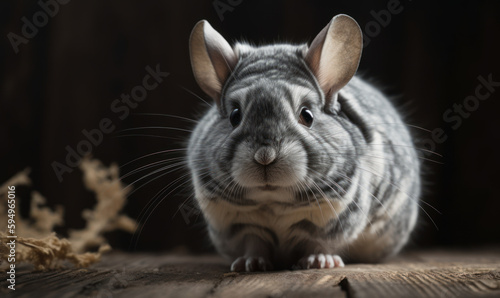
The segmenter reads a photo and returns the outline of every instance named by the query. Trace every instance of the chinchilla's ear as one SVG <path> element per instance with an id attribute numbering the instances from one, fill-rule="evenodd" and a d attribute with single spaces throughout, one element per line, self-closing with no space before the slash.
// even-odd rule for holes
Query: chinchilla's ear
<path id="1" fill-rule="evenodd" d="M 220 94 L 225 81 L 237 63 L 237 56 L 226 40 L 216 31 L 212 27 L 205 19 L 197 23 L 193 29 L 190 38 L 190 55 L 192 67 L 196 81 L 203 90 L 220 106 Z"/>
<path id="2" fill-rule="evenodd" d="M 305 57 L 305 61 L 316 77 L 326 97 L 327 108 L 338 91 L 347 84 L 354 75 L 358 67 L 362 50 L 362 33 L 356 21 L 349 16 L 341 14 L 334 17 L 330 22 L 316 37 L 309 48 Z"/>

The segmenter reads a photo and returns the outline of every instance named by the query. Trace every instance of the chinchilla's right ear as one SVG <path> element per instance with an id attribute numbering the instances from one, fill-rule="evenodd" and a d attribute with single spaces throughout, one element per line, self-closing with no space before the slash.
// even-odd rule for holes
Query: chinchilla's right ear
<path id="1" fill-rule="evenodd" d="M 349 82 L 354 75 L 358 67 L 361 56 L 363 43 L 361 29 L 355 20 L 348 16 L 342 14 L 334 17 L 331 21 L 316 37 L 313 41 L 304 59 L 318 80 L 319 84 L 326 96 L 326 110 L 330 109 L 332 105 L 332 101 L 335 97 L 336 93 Z"/>
<path id="2" fill-rule="evenodd" d="M 200 87 L 220 106 L 220 99 L 221 91 L 225 81 L 237 63 L 237 56 L 226 40 L 216 31 L 212 27 L 205 19 L 197 23 L 193 29 L 190 38 L 190 55 L 193 72 L 196 80 Z"/>

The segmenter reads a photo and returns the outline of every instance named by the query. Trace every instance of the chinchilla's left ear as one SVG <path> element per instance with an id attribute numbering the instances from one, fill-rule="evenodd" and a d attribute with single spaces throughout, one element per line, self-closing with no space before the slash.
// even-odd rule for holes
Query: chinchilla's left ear
<path id="1" fill-rule="evenodd" d="M 226 40 L 216 31 L 212 27 L 205 19 L 196 24 L 192 31 L 190 38 L 190 55 L 193 72 L 197 82 L 202 89 L 220 106 L 220 95 L 224 83 L 235 66 L 237 62 L 237 56 Z"/>
<path id="2" fill-rule="evenodd" d="M 341 14 L 334 17 L 330 22 L 316 37 L 309 48 L 305 57 L 305 61 L 316 77 L 326 97 L 326 105 L 328 106 L 336 93 L 349 82 L 354 75 L 358 67 L 362 50 L 362 33 L 356 21 L 349 16 Z"/>

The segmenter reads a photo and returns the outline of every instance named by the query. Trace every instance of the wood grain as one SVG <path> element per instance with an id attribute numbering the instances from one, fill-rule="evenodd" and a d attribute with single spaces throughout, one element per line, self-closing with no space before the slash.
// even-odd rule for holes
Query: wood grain
<path id="1" fill-rule="evenodd" d="M 454 251 L 436 250 L 432 251 L 410 252 L 381 264 L 352 264 L 340 269 L 304 270 L 240 274 L 228 272 L 229 264 L 217 256 L 193 256 L 165 254 L 135 254 L 115 252 L 104 257 L 102 262 L 88 269 L 75 269 L 55 270 L 44 272 L 32 272 L 26 267 L 18 271 L 16 292 L 7 291 L 7 281 L 1 280 L 1 296 L 32 297 L 205 297 L 413 297 L 500 297 L 500 249 L 483 249 L 482 250 Z"/>

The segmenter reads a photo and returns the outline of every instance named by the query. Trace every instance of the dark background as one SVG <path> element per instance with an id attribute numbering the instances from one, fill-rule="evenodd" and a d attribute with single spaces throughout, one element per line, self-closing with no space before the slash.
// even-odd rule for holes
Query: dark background
<path id="1" fill-rule="evenodd" d="M 0 181 L 4 181 L 27 166 L 32 168 L 33 187 L 47 197 L 49 206 L 64 204 L 66 227 L 82 228 L 81 210 L 95 205 L 93 194 L 84 189 L 79 169 L 63 174 L 63 181 L 59 182 L 51 166 L 54 161 L 64 163 L 67 145 L 74 149 L 84 137 L 81 131 L 97 128 L 102 117 L 109 117 L 117 127 L 113 133 L 104 136 L 104 141 L 92 150 L 92 155 L 108 165 L 114 161 L 121 165 L 149 153 L 182 147 L 188 132 L 163 129 L 124 129 L 154 126 L 190 129 L 192 124 L 177 118 L 135 114 L 121 120 L 110 109 L 111 102 L 141 83 L 146 73 L 145 67 L 160 64 L 160 69 L 171 74 L 131 112 L 169 114 L 193 118 L 206 107 L 192 92 L 207 100 L 193 79 L 188 54 L 188 38 L 194 23 L 205 18 L 230 42 L 243 39 L 259 44 L 278 41 L 309 42 L 336 14 L 345 13 L 356 19 L 365 33 L 367 24 L 376 20 L 372 13 L 387 9 L 388 1 L 226 1 L 219 2 L 236 4 L 220 18 L 212 1 L 185 1 L 73 0 L 59 7 L 59 12 L 26 44 L 19 45 L 19 53 L 15 53 L 7 37 L 10 31 L 21 36 L 22 16 L 30 20 L 41 9 L 37 1 L 0 1 L 1 44 L 0 49 Z M 455 129 L 443 119 L 443 114 L 455 104 L 461 104 L 480 84 L 477 77 L 492 75 L 494 81 L 500 81 L 500 6 L 498 1 L 402 1 L 400 14 L 392 14 L 390 22 L 372 35 L 364 50 L 359 73 L 383 88 L 408 115 L 407 123 L 432 130 L 441 128 L 448 138 L 431 149 L 444 156 L 424 155 L 443 164 L 424 161 L 426 182 L 423 200 L 438 209 L 439 213 L 423 203 L 421 222 L 414 238 L 414 246 L 468 246 L 500 243 L 499 211 L 500 207 L 499 101 L 500 87 Z M 189 188 L 180 187 L 167 196 L 151 214 L 138 240 L 125 233 L 109 234 L 113 246 L 127 249 L 136 242 L 138 250 L 162 250 L 184 245 L 197 252 L 206 249 L 203 226 L 190 201 L 178 212 L 179 207 L 190 195 Z M 136 188 L 150 181 L 130 197 L 125 212 L 137 219 L 140 211 L 164 186 L 180 177 L 174 187 L 186 181 L 184 169 L 152 180 L 158 173 L 136 183 Z M 123 174 L 155 161 L 183 155 L 160 154 L 124 166 Z M 421 129 L 411 128 L 421 140 L 432 139 L 431 134 Z M 126 177 L 125 182 L 130 183 L 148 173 L 152 169 Z"/>

